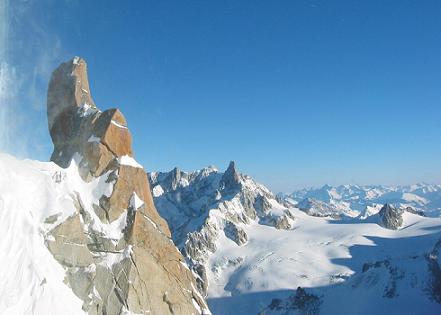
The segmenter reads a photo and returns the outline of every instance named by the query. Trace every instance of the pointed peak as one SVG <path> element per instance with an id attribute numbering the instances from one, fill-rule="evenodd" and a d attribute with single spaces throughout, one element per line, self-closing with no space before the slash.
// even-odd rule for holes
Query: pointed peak
<path id="1" fill-rule="evenodd" d="M 230 161 L 229 165 L 226 171 L 227 172 L 232 172 L 237 173 L 236 165 L 235 161 Z"/>
<path id="2" fill-rule="evenodd" d="M 235 162 L 231 161 L 229 165 L 222 178 L 222 183 L 225 188 L 235 188 L 240 186 L 240 175 L 236 168 Z"/>
<path id="3" fill-rule="evenodd" d="M 85 105 L 95 108 L 96 107 L 91 95 L 88 78 L 87 69 L 87 64 L 85 60 L 79 57 L 74 57 L 74 58 L 60 65 L 53 73 L 49 85 L 47 100 L 47 109 L 49 130 L 51 130 L 57 118 L 68 110 L 76 110 Z"/>

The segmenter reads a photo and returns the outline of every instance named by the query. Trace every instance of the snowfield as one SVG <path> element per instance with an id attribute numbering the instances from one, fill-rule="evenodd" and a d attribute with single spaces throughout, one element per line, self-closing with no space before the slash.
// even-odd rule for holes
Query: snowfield
<path id="1" fill-rule="evenodd" d="M 294 230 L 283 231 L 255 223 L 244 227 L 249 237 L 249 242 L 241 248 L 224 236 L 218 240 L 218 249 L 209 259 L 209 302 L 213 314 L 257 314 L 264 309 L 275 299 L 289 298 L 299 286 L 321 298 L 320 314 L 400 314 L 404 310 L 409 314 L 441 312 L 441 305 L 433 301 L 428 293 L 430 286 L 426 256 L 441 237 L 441 220 L 437 218 L 425 218 L 409 213 L 405 214 L 404 227 L 397 231 L 387 230 L 378 225 L 375 219 L 367 222 L 356 220 L 348 222 L 309 216 L 300 210 L 294 212 L 296 218 Z M 381 265 L 363 272 L 369 264 L 388 261 L 389 266 Z M 268 309 L 265 314 L 273 314 Z M 390 296 L 385 294 L 389 288 Z"/>
<path id="2" fill-rule="evenodd" d="M 56 222 L 61 222 L 72 214 L 75 210 L 70 193 L 75 190 L 81 180 L 74 166 L 64 171 L 53 163 L 44 163 L 27 160 L 21 161 L 4 154 L 0 154 L 0 230 L 2 234 L 0 241 L 0 314 L 84 314 L 81 308 L 83 302 L 73 294 L 70 288 L 63 283 L 65 272 L 61 266 L 54 258 L 45 245 L 45 235 L 49 228 Z"/>

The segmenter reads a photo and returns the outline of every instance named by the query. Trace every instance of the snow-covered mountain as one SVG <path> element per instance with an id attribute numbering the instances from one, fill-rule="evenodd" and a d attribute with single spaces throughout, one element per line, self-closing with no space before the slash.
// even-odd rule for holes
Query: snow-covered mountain
<path id="1" fill-rule="evenodd" d="M 173 237 L 199 279 L 199 287 L 207 293 L 212 314 L 400 314 L 404 309 L 408 313 L 441 313 L 441 219 L 423 216 L 415 209 L 374 203 L 353 209 L 348 201 L 343 201 L 336 205 L 331 202 L 343 193 L 329 187 L 311 197 L 306 190 L 293 196 L 276 196 L 261 184 L 240 173 L 232 162 L 225 172 L 218 171 L 214 166 L 196 172 L 184 172 L 177 169 L 165 173 L 153 173 L 149 177 L 158 212 L 169 222 Z M 346 188 L 348 195 L 384 196 L 384 189 L 374 188 L 366 192 L 363 188 Z M 436 192 L 436 187 L 418 187 L 421 191 Z M 347 207 L 342 207 L 343 202 L 348 202 Z"/>
<path id="2" fill-rule="evenodd" d="M 151 173 L 149 177 L 156 205 L 162 217 L 168 221 L 175 243 L 183 251 L 194 271 L 198 274 L 199 286 L 202 292 L 206 293 L 208 283 L 206 266 L 212 254 L 222 247 L 219 243 L 223 236 L 240 248 L 248 242 L 249 238 L 244 228 L 253 223 L 273 227 L 277 229 L 292 229 L 294 217 L 289 209 L 280 204 L 269 190 L 249 177 L 241 174 L 236 169 L 235 163 L 231 162 L 226 172 L 219 172 L 215 167 L 210 167 L 191 173 L 183 172 L 176 168 L 170 172 L 164 173 Z"/>
<path id="3" fill-rule="evenodd" d="M 439 216 L 441 213 L 441 185 L 434 185 L 421 183 L 416 185 L 404 186 L 383 186 L 379 185 L 373 186 L 343 185 L 334 187 L 327 185 L 320 188 L 313 188 L 298 190 L 289 195 L 279 195 L 279 197 L 294 205 L 298 204 L 301 207 L 309 208 L 308 203 L 324 203 L 334 212 L 350 216 L 364 215 L 366 211 L 371 211 L 366 207 L 373 208 L 377 208 L 382 205 L 387 203 L 399 207 L 411 207 L 417 210 L 424 211 L 427 216 Z"/>

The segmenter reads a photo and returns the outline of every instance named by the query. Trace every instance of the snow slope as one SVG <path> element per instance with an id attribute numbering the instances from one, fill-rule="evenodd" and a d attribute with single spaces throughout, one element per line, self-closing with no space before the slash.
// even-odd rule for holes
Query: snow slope
<path id="1" fill-rule="evenodd" d="M 366 222 L 356 219 L 351 222 L 309 216 L 300 210 L 293 211 L 296 218 L 294 230 L 285 231 L 277 230 L 273 228 L 256 224 L 245 227 L 250 239 L 244 247 L 239 248 L 225 237 L 221 237 L 218 242 L 218 250 L 209 259 L 209 302 L 213 314 L 255 314 L 266 309 L 266 314 L 284 314 L 286 308 L 274 313 L 265 308 L 275 299 L 289 299 L 298 287 L 306 288 L 308 292 L 320 298 L 320 314 L 373 314 L 397 314 L 405 310 L 410 314 L 441 312 L 441 305 L 433 301 L 430 292 L 431 277 L 427 270 L 428 264 L 426 257 L 441 237 L 441 223 L 439 219 L 422 217 L 406 212 L 404 228 L 398 231 L 385 230 L 374 220 Z"/>
<path id="2" fill-rule="evenodd" d="M 56 216 L 56 222 L 61 222 L 71 215 L 75 210 L 70 194 L 78 187 L 81 180 L 74 166 L 66 170 L 61 169 L 53 163 L 43 163 L 27 160 L 22 161 L 5 154 L 0 154 L 0 230 L 2 234 L 0 241 L 0 314 L 84 314 L 81 308 L 83 303 L 63 282 L 66 273 L 61 266 L 53 257 L 45 245 L 45 235 L 55 223 L 49 219 L 52 224 L 47 223 L 49 218 Z"/>

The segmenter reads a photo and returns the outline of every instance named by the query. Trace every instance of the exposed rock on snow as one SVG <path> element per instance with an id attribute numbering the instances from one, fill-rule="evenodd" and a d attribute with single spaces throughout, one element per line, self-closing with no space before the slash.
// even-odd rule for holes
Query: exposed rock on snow
<path id="1" fill-rule="evenodd" d="M 289 297 L 285 300 L 277 299 L 273 299 L 270 305 L 265 309 L 258 314 L 261 315 L 267 315 L 273 312 L 281 313 L 286 314 L 290 314 L 295 312 L 301 314 L 315 315 L 320 313 L 320 308 L 321 302 L 319 297 L 313 294 L 307 293 L 305 289 L 299 287 L 294 294 Z"/>
<path id="2" fill-rule="evenodd" d="M 232 240 L 238 245 L 241 246 L 247 243 L 248 239 L 248 236 L 244 230 L 240 227 L 236 225 L 231 222 L 227 222 L 224 230 L 227 237 Z"/>
<path id="3" fill-rule="evenodd" d="M 67 270 L 67 282 L 77 296 L 83 300 L 83 310 L 91 314 L 119 314 L 125 312 L 159 314 L 198 314 L 209 312 L 206 303 L 195 288 L 196 280 L 185 264 L 182 256 L 170 239 L 170 232 L 167 224 L 159 215 L 155 207 L 145 171 L 133 158 L 132 139 L 125 118 L 119 110 L 112 109 L 102 112 L 94 104 L 90 94 L 85 61 L 79 57 L 63 64 L 54 72 L 49 85 L 48 98 L 48 117 L 50 133 L 54 144 L 54 150 L 51 160 L 62 167 L 77 164 L 84 186 L 94 186 L 91 197 L 81 191 L 71 191 L 71 197 L 76 209 L 70 217 L 56 224 L 48 233 L 47 246 L 54 256 Z"/>
<path id="4" fill-rule="evenodd" d="M 396 230 L 402 227 L 403 223 L 403 217 L 402 217 L 404 212 L 403 209 L 397 208 L 395 208 L 388 204 L 387 204 L 383 206 L 379 213 L 380 223 L 380 224 L 387 229 Z"/>
<path id="5" fill-rule="evenodd" d="M 412 207 L 408 206 L 409 207 L 405 207 L 404 210 L 405 211 L 409 213 L 415 214 L 421 216 L 425 217 L 426 216 L 424 211 L 420 210 L 417 210 Z"/>

